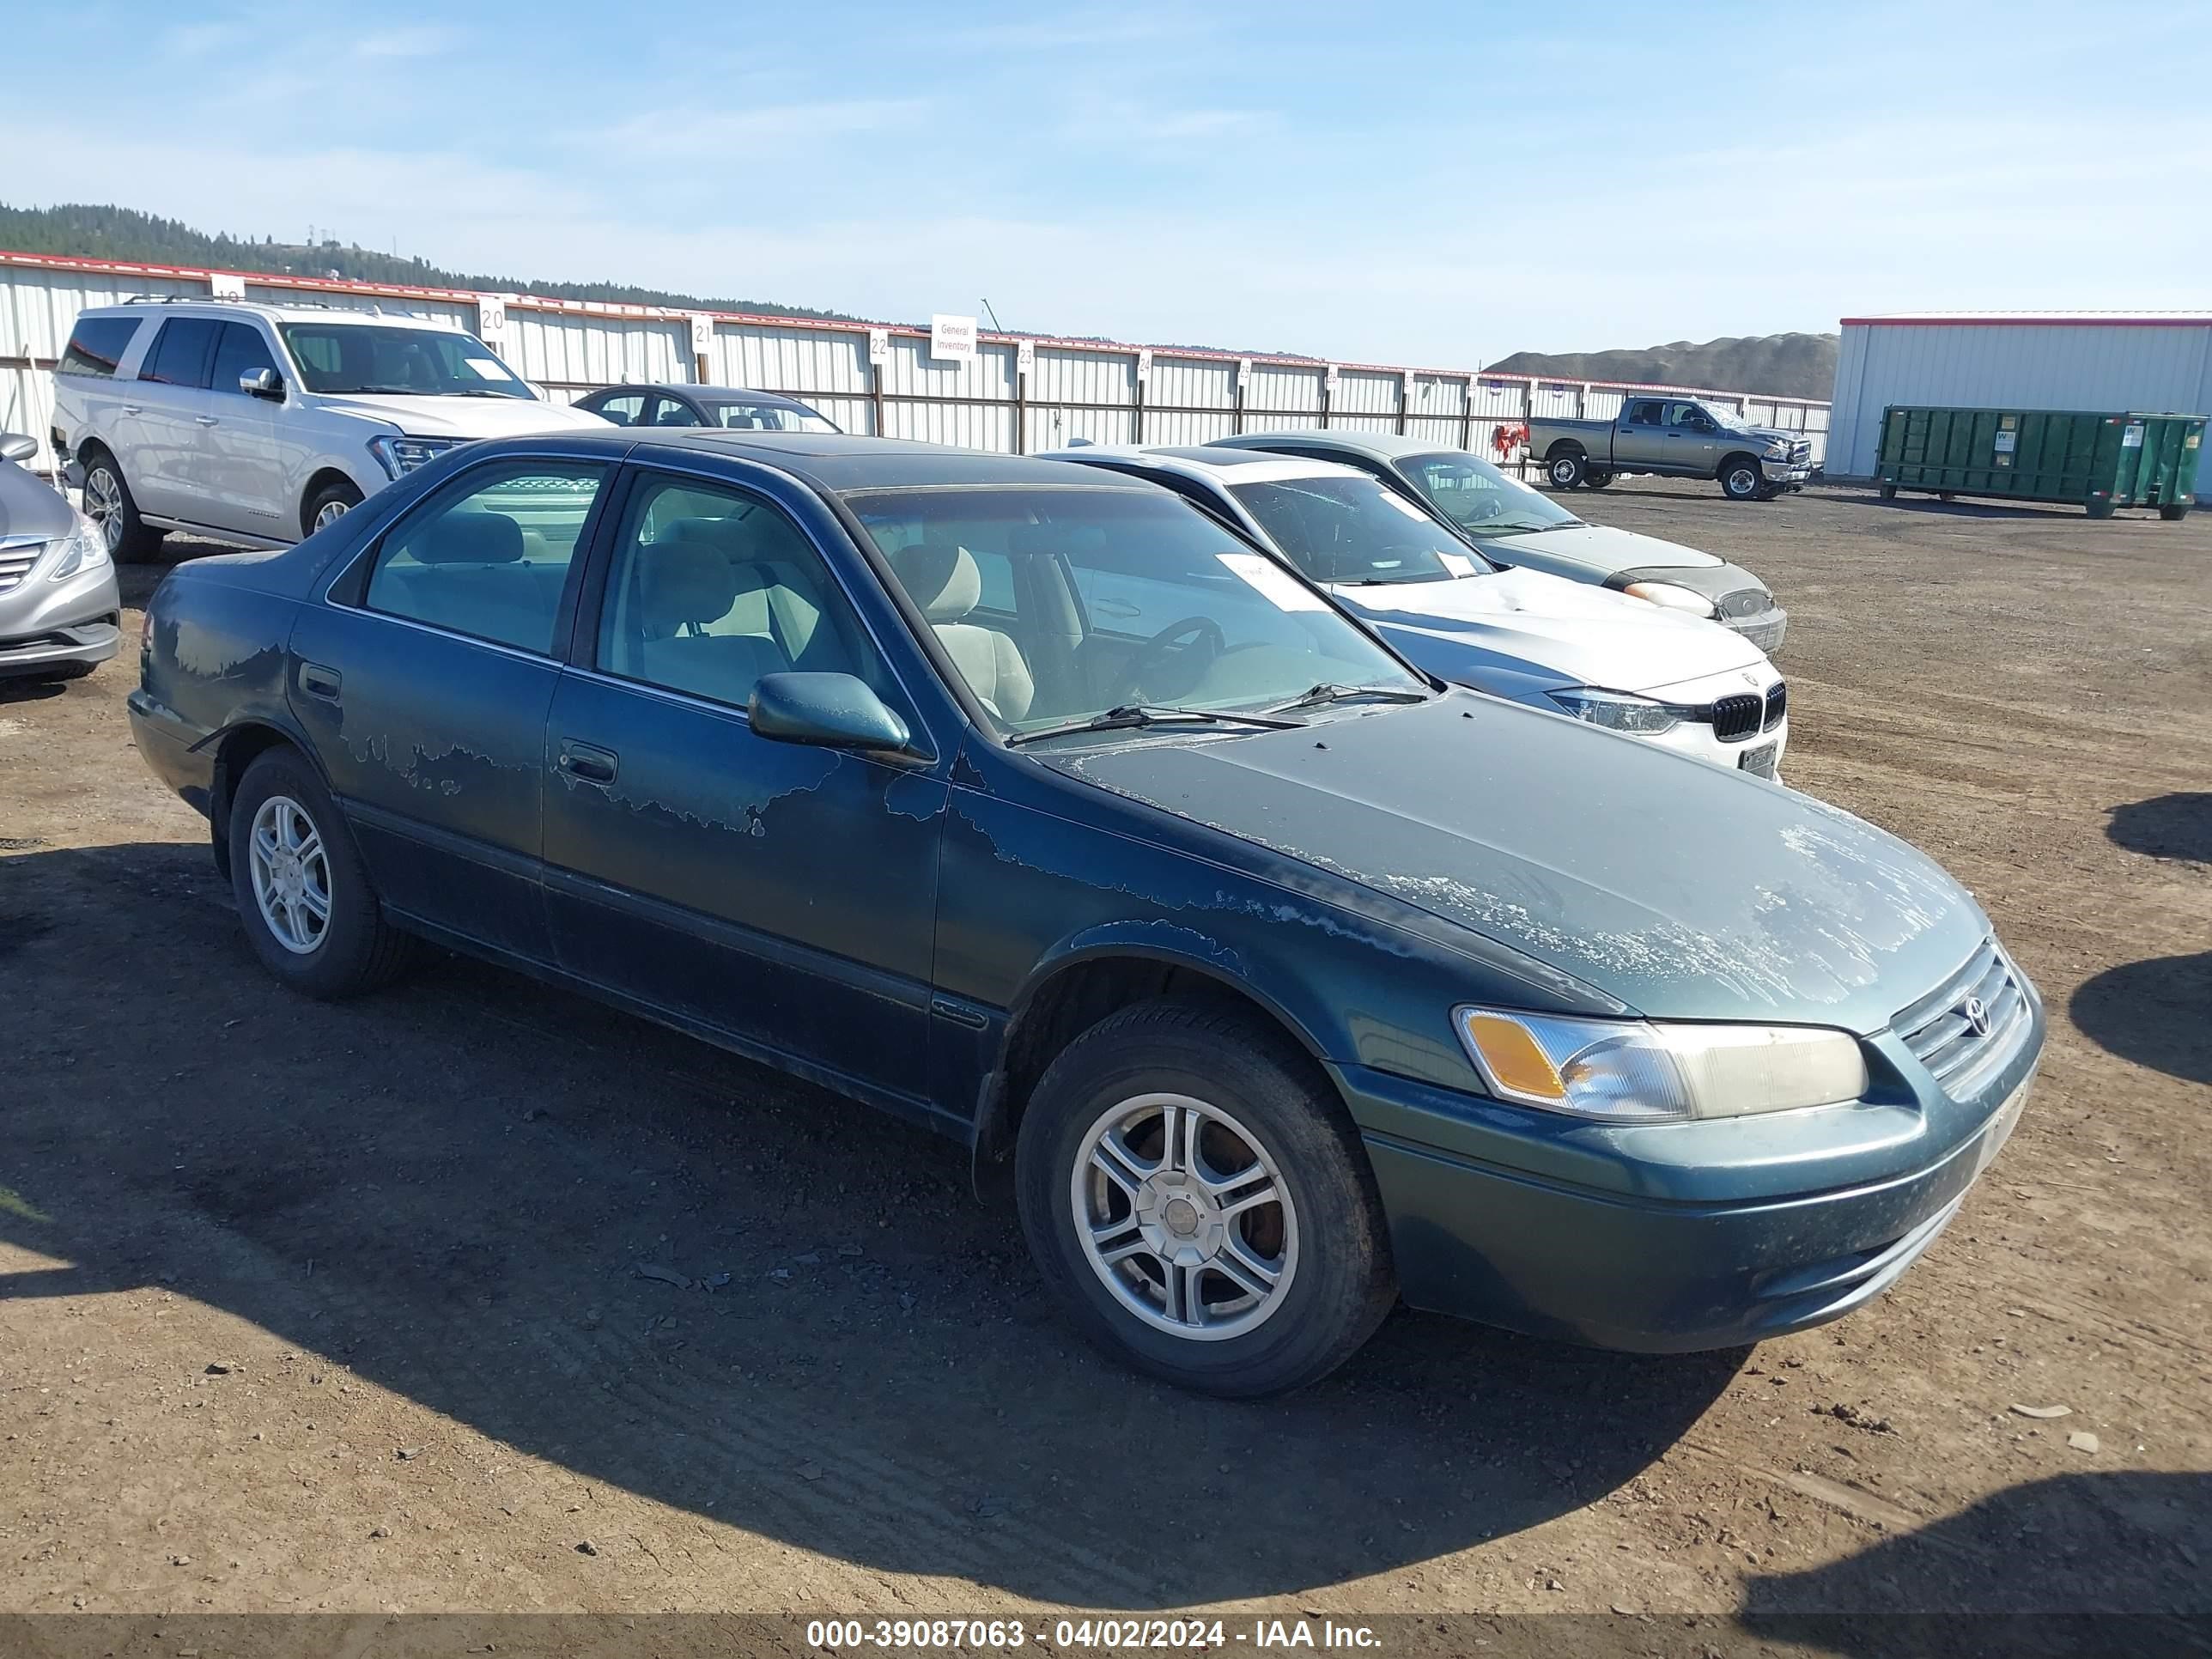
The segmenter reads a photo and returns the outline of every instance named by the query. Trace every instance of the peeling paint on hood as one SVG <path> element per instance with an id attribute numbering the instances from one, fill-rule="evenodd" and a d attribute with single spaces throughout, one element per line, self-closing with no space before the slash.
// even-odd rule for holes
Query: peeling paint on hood
<path id="1" fill-rule="evenodd" d="M 1895 837 L 1814 799 L 1553 715 L 1458 692 L 1426 705 L 1343 714 L 1304 729 L 1177 743 L 1141 742 L 1041 758 L 1066 772 L 1345 878 L 1522 952 L 1656 1018 L 1820 1023 L 1869 1033 L 1956 969 L 1990 932 L 1968 892 L 1931 860 Z"/>

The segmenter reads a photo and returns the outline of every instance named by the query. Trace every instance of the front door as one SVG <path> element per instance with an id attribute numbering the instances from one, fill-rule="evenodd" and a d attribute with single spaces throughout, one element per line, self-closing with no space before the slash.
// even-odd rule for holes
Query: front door
<path id="1" fill-rule="evenodd" d="M 281 374 L 276 361 L 258 325 L 236 320 L 222 324 L 206 399 L 213 423 L 206 428 L 204 477 L 207 489 L 204 522 L 217 527 L 276 541 L 296 540 L 302 533 L 299 501 L 287 499 L 287 480 L 276 433 L 276 403 L 240 391 L 240 377 L 264 370 Z"/>
<path id="2" fill-rule="evenodd" d="M 750 731 L 744 708 L 760 676 L 789 671 L 854 673 L 912 721 L 903 694 L 815 544 L 769 494 L 681 474 L 640 471 L 629 489 L 579 634 L 575 665 L 560 679 L 545 733 L 545 853 L 550 914 L 559 963 L 571 972 L 709 1028 L 733 1045 L 890 1103 L 918 1103 L 925 1091 L 938 848 L 948 787 L 939 771 L 762 738 Z"/>
<path id="3" fill-rule="evenodd" d="M 1668 465 L 1679 471 L 1704 474 L 1714 471 L 1718 466 L 1718 434 L 1716 423 L 1702 406 L 1695 403 L 1677 402 L 1668 404 Z"/>
<path id="4" fill-rule="evenodd" d="M 611 468 L 552 454 L 541 459 L 500 458 L 468 469 L 395 520 L 331 586 L 331 605 L 302 607 L 292 641 L 289 699 L 324 763 L 381 897 L 399 912 L 471 941 L 538 962 L 550 959 L 540 875 L 543 738 L 573 617 L 576 556 Z"/>

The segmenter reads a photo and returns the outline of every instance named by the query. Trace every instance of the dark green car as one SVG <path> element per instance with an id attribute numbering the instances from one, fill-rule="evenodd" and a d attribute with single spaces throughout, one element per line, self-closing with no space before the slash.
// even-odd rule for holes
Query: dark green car
<path id="1" fill-rule="evenodd" d="M 1651 1351 L 1737 1345 L 1837 1317 L 1876 1295 L 1929 1246 L 2012 1127 L 2044 1039 L 2040 1003 L 1968 893 L 1911 848 L 1819 802 L 1587 725 L 1429 681 L 1296 574 L 1165 489 L 1082 467 L 832 434 L 610 432 L 477 443 L 433 462 L 289 551 L 181 564 L 150 601 L 133 729 L 153 769 L 205 815 L 256 952 L 281 981 L 313 996 L 355 994 L 390 979 L 426 939 L 597 996 L 914 1119 L 1013 1166 L 1021 1216 L 1041 1270 L 1084 1329 L 1139 1366 L 1192 1388 L 1249 1395 L 1310 1382 L 1355 1352 L 1395 1299 L 1551 1336 Z"/>

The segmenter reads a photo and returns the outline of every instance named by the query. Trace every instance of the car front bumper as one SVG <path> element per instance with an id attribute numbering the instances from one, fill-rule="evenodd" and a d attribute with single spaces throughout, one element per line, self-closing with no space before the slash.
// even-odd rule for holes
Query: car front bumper
<path id="1" fill-rule="evenodd" d="M 41 567 L 34 566 L 25 580 L 0 595 L 0 677 L 42 673 L 71 666 L 95 665 L 116 655 L 120 642 L 121 605 L 113 565 L 106 563 L 61 583 L 46 579 Z"/>
<path id="2" fill-rule="evenodd" d="M 1746 617 L 1718 617 L 1716 620 L 1743 637 L 1771 658 L 1779 652 L 1787 631 L 1788 612 L 1779 605 L 1768 611 Z"/>
<path id="3" fill-rule="evenodd" d="M 1364 1137 L 1389 1219 L 1401 1292 L 1411 1305 L 1534 1334 L 1631 1352 L 1674 1352 L 1741 1346 L 1832 1321 L 1879 1297 L 1933 1243 L 2018 1121 L 2045 1036 L 2039 1006 L 2026 1042 L 1972 1101 L 1952 1103 L 1925 1073 L 1887 1099 L 1752 1119 L 1618 1129 L 1531 1112 L 1356 1066 L 1332 1068 Z M 1870 1040 L 1900 1080 L 1915 1064 L 1893 1036 Z"/>

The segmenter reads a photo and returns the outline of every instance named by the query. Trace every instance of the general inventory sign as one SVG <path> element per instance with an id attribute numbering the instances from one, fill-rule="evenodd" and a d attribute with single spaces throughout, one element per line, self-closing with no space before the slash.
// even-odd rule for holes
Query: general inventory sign
<path id="1" fill-rule="evenodd" d="M 978 325 L 975 317 L 940 314 L 932 315 L 930 356 L 935 361 L 973 362 L 976 356 Z"/>

